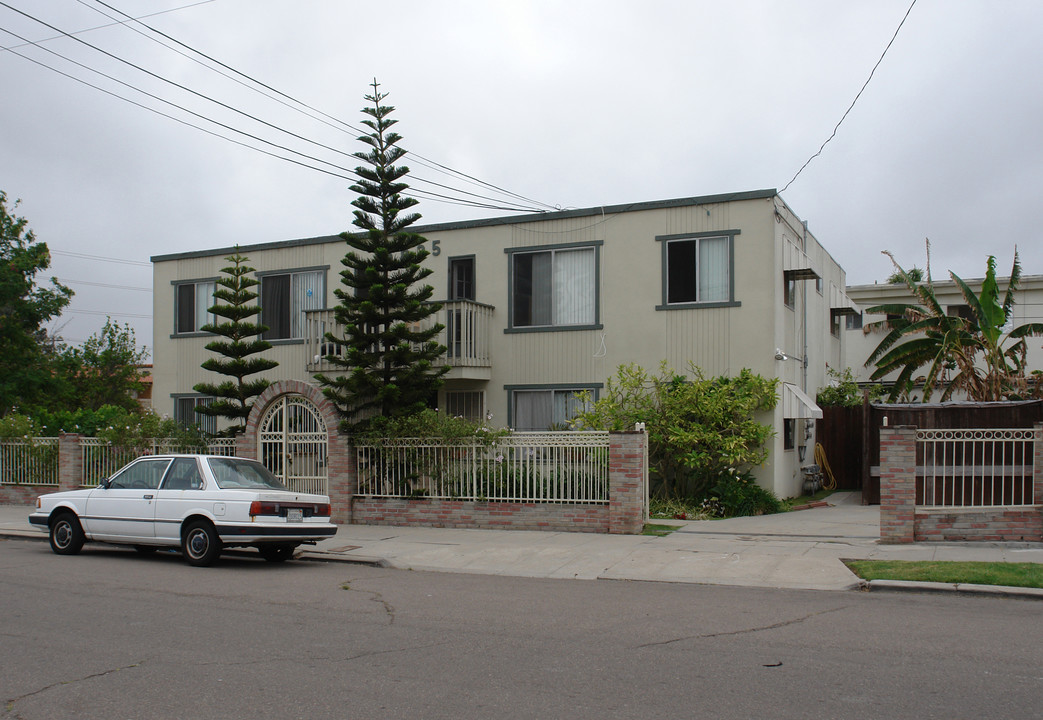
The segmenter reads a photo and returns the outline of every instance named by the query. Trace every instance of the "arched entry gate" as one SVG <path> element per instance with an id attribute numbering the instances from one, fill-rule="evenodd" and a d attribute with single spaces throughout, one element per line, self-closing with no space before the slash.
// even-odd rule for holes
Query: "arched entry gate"
<path id="1" fill-rule="evenodd" d="M 328 471 L 328 430 L 320 412 L 312 402 L 303 396 L 290 394 L 278 397 L 265 411 L 258 426 L 259 460 L 292 490 L 299 492 L 329 494 Z"/>

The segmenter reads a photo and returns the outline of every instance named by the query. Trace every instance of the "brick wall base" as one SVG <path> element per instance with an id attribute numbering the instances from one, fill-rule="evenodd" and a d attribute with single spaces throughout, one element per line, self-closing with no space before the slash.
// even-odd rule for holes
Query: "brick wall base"
<path id="1" fill-rule="evenodd" d="M 428 499 L 370 498 L 355 496 L 352 504 L 351 522 L 358 524 L 482 529 L 499 529 L 586 532 L 609 532 L 609 505 L 492 502 L 484 501 L 459 501 Z"/>
<path id="2" fill-rule="evenodd" d="M 24 485 L 6 485 L 0 485 L 0 504 L 11 505 L 35 505 L 37 496 L 47 493 L 58 491 L 62 489 L 51 485 L 46 486 Z"/>
<path id="3" fill-rule="evenodd" d="M 1023 508 L 1008 508 L 986 509 L 976 508 L 936 510 L 917 510 L 915 524 L 915 542 L 941 541 L 985 541 L 1008 542 L 1016 541 L 1043 542 L 1043 505 Z"/>

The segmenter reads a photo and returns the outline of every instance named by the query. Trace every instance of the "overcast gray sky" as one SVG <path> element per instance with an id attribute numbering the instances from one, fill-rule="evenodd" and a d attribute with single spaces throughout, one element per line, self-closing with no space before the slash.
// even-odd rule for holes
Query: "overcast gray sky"
<path id="1" fill-rule="evenodd" d="M 585 207 L 785 186 L 833 132 L 899 27 L 912 0 L 720 0 L 523 2 L 403 0 L 393 3 L 322 0 L 104 0 L 115 9 L 144 19 L 152 28 L 355 128 L 373 76 L 391 96 L 406 150 L 548 206 Z M 340 174 L 359 163 L 342 154 L 360 149 L 354 133 L 329 118 L 310 119 L 155 42 L 153 33 L 131 23 L 81 32 L 75 41 L 27 16 L 71 33 L 111 23 L 118 14 L 95 0 L 1 0 L 0 51 L 0 83 L 5 99 L 0 128 L 0 184 L 53 254 L 53 273 L 77 291 L 72 306 L 52 327 L 74 344 L 100 329 L 107 314 L 134 327 L 139 343 L 152 346 L 150 255 L 332 234 L 351 229 L 350 181 L 263 154 L 113 97 L 26 59 L 32 60 L 214 132 L 281 155 L 287 154 L 137 92 L 118 80 L 203 116 L 319 159 L 301 161 Z M 991 253 L 1006 275 L 1017 244 L 1025 274 L 1043 274 L 1043 248 L 1036 226 L 1043 186 L 1043 3 L 1033 0 L 918 0 L 873 77 L 832 140 L 782 195 L 858 285 L 884 279 L 893 269 L 880 250 L 893 250 L 904 265 L 924 265 L 924 237 L 932 239 L 932 272 L 979 278 Z M 510 214 L 424 199 L 418 208 L 425 223 Z M 411 159 L 412 175 L 483 195 L 493 193 Z M 322 146 L 294 138 L 136 69 L 132 64 Z M 26 46 L 12 32 L 40 44 Z"/>

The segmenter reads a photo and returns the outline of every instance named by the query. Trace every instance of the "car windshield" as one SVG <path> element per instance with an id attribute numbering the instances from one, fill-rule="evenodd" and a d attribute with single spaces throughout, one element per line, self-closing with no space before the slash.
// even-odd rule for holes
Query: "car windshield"
<path id="1" fill-rule="evenodd" d="M 209 458 L 208 463 L 219 486 L 223 489 L 236 489 L 287 490 L 282 482 L 261 464 L 255 461 L 232 458 Z"/>

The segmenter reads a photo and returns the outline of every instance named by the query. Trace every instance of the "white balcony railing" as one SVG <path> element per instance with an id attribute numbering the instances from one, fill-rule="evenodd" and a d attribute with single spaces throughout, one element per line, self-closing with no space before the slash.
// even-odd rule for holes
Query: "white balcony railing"
<path id="1" fill-rule="evenodd" d="M 468 300 L 442 301 L 442 309 L 424 323 L 428 326 L 437 322 L 445 327 L 438 337 L 438 342 L 446 346 L 445 364 L 454 367 L 469 367 L 486 368 L 491 366 L 490 335 L 494 307 Z M 337 337 L 343 337 L 343 327 L 336 322 L 333 309 L 305 311 L 305 350 L 309 372 L 326 372 L 338 369 L 326 359 L 331 355 L 338 355 L 343 351 L 340 347 L 326 339 L 326 333 L 332 333 Z"/>

